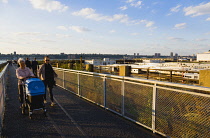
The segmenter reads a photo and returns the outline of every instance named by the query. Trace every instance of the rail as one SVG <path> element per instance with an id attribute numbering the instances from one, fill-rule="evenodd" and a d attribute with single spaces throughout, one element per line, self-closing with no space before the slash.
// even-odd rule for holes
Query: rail
<path id="1" fill-rule="evenodd" d="M 0 135 L 1 133 L 3 121 L 4 112 L 5 106 L 6 89 L 7 75 L 7 73 L 8 63 L 0 73 Z"/>
<path id="2" fill-rule="evenodd" d="M 164 136 L 169 137 L 208 137 L 210 125 L 209 121 L 210 107 L 210 88 L 197 86 L 188 85 L 166 82 L 152 80 L 140 79 L 129 77 L 125 77 L 105 74 L 82 71 L 58 68 L 54 68 L 59 77 L 56 80 L 57 85 L 79 96 L 100 106 L 136 123 L 150 130 L 154 133 L 158 133 Z"/>

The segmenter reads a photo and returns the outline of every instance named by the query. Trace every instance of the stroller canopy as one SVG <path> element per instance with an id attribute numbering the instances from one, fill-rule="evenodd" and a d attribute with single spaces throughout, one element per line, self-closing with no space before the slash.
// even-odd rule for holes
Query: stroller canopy
<path id="1" fill-rule="evenodd" d="M 27 79 L 25 85 L 26 90 L 26 94 L 32 96 L 41 95 L 45 94 L 45 86 L 42 80 L 41 80 L 37 78 L 29 78 L 31 79 Z"/>

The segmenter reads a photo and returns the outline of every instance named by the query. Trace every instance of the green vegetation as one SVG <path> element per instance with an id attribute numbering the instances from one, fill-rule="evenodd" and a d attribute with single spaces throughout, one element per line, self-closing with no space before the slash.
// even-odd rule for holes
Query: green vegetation
<path id="1" fill-rule="evenodd" d="M 3 70 L 7 63 L 2 63 L 4 64 L 0 64 L 0 72 Z"/>
<path id="2" fill-rule="evenodd" d="M 53 67 L 55 67 L 67 69 L 82 70 L 84 70 L 84 61 L 82 61 L 82 66 L 81 68 L 80 60 L 51 60 L 50 62 Z M 38 61 L 39 66 L 40 65 L 44 63 L 44 61 Z M 70 65 L 71 64 L 73 65 Z"/>

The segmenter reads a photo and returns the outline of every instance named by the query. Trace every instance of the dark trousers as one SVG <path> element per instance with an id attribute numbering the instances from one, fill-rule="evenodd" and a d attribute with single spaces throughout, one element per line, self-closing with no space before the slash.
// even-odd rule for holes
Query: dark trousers
<path id="1" fill-rule="evenodd" d="M 46 96 L 47 88 L 48 88 L 50 99 L 53 103 L 53 92 L 52 94 L 53 85 L 52 81 L 47 80 L 43 80 L 43 81 L 45 85 L 45 91 L 44 100 L 46 100 Z"/>
<path id="2" fill-rule="evenodd" d="M 36 76 L 37 76 L 37 69 L 33 69 L 32 67 L 33 74 Z"/>
<path id="3" fill-rule="evenodd" d="M 25 86 L 21 85 L 18 85 L 18 88 L 19 100 L 22 105 L 23 102 L 23 97 L 24 99 L 23 95 L 24 97 L 23 92 L 23 87 Z"/>

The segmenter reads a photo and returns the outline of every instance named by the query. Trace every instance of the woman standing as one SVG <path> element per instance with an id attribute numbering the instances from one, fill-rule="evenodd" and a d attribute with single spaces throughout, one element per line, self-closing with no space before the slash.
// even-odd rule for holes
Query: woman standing
<path id="1" fill-rule="evenodd" d="M 23 84 L 24 86 L 23 82 L 28 78 L 31 77 L 35 77 L 31 70 L 27 67 L 26 68 L 25 60 L 23 58 L 19 58 L 18 61 L 18 63 L 20 67 L 17 69 L 16 70 L 16 75 L 18 79 L 18 88 L 19 96 L 19 100 L 21 104 L 21 107 L 25 106 L 23 104 L 23 97 L 24 99 L 23 95 L 24 97 L 23 92 Z"/>
<path id="2" fill-rule="evenodd" d="M 53 69 L 50 63 L 50 59 L 47 55 L 45 58 L 44 56 L 44 64 L 42 64 L 38 72 L 38 75 L 41 80 L 43 80 L 44 83 L 46 88 L 48 87 L 50 99 L 51 99 L 51 106 L 53 106 L 56 104 L 53 101 L 53 95 L 52 90 L 55 83 L 54 78 L 55 77 L 57 77 L 57 75 Z M 43 102 L 47 103 L 46 98 L 46 93 L 45 91 L 45 95 L 44 97 L 45 101 Z"/>

